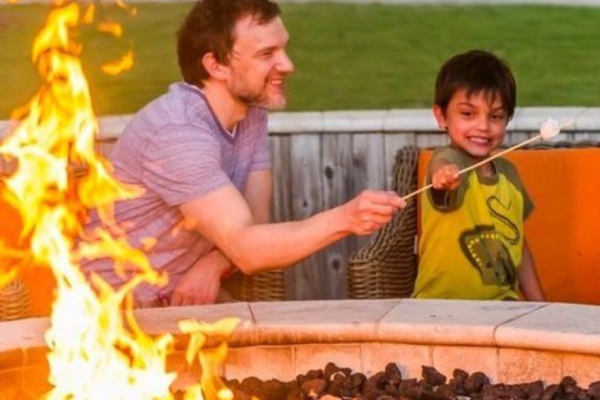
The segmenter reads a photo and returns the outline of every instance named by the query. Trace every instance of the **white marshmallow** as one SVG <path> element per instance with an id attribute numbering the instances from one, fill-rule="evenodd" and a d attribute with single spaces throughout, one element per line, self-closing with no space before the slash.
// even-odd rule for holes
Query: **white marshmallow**
<path id="1" fill-rule="evenodd" d="M 560 131 L 560 126 L 557 121 L 551 118 L 550 118 L 541 124 L 540 132 L 542 139 L 547 140 L 551 139 L 552 138 L 557 135 Z"/>

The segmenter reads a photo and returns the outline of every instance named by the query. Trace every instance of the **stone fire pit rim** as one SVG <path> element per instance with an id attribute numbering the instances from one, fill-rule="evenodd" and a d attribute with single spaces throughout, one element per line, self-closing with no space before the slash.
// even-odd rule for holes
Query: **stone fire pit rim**
<path id="1" fill-rule="evenodd" d="M 454 346 L 478 346 L 567 352 L 594 355 L 600 355 L 600 306 L 556 303 L 394 299 L 384 300 L 346 300 L 233 303 L 205 306 L 136 310 L 136 316 L 143 329 L 150 334 L 173 333 L 179 343 L 186 338 L 178 334 L 177 321 L 188 317 L 209 322 L 234 315 L 242 320 L 229 342 L 231 347 L 311 344 L 316 343 L 397 343 Z M 45 348 L 44 333 L 50 324 L 48 318 L 34 318 L 24 320 L 0 322 L 0 363 L 16 350 L 26 353 L 28 349 Z"/>

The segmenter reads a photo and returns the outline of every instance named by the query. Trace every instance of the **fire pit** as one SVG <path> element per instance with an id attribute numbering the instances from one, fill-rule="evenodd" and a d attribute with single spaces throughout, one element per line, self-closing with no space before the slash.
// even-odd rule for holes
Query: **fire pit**
<path id="1" fill-rule="evenodd" d="M 428 300 L 344 300 L 328 301 L 255 303 L 235 303 L 209 306 L 138 310 L 136 314 L 142 328 L 151 333 L 172 332 L 176 337 L 176 349 L 169 359 L 170 369 L 177 370 L 183 363 L 186 336 L 177 334 L 177 321 L 184 318 L 193 318 L 210 322 L 229 316 L 236 316 L 244 321 L 232 335 L 225 375 L 230 379 L 254 376 L 263 379 L 293 380 L 299 373 L 324 367 L 330 361 L 368 375 L 385 369 L 387 363 L 396 362 L 404 377 L 420 377 L 422 365 L 432 366 L 450 377 L 455 367 L 469 372 L 482 371 L 495 383 L 523 383 L 540 379 L 546 383 L 558 383 L 563 376 L 573 376 L 582 387 L 600 379 L 600 307 L 557 303 L 483 302 Z M 48 369 L 45 358 L 44 332 L 49 320 L 41 318 L 0 323 L 0 399 L 38 399 L 51 387 L 47 381 Z"/>

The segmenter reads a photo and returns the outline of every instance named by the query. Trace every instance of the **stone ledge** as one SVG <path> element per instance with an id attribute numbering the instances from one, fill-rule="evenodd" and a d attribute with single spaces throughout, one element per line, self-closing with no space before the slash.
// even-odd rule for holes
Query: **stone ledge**
<path id="1" fill-rule="evenodd" d="M 269 123 L 269 130 L 272 135 L 310 133 L 364 133 L 409 132 L 413 133 L 426 132 L 437 132 L 438 128 L 430 109 L 393 109 L 387 110 L 326 111 L 322 112 L 274 112 L 270 114 Z M 541 123 L 548 118 L 552 117 L 562 123 L 573 120 L 573 125 L 564 132 L 600 132 L 600 107 L 587 108 L 581 107 L 527 107 L 516 109 L 514 118 L 508 125 L 508 132 L 537 132 Z M 112 140 L 118 137 L 133 115 L 118 115 L 99 118 L 99 140 Z M 11 121 L 0 121 L 0 140 L 11 125 Z"/>
<path id="2" fill-rule="evenodd" d="M 588 305 L 485 301 L 389 299 L 385 300 L 347 300 L 238 303 L 170 308 L 137 310 L 135 314 L 142 329 L 150 334 L 177 333 L 177 321 L 188 318 L 210 322 L 226 317 L 235 316 L 245 322 L 236 329 L 230 343 L 233 348 L 254 345 L 295 345 L 311 343 L 362 343 L 373 342 L 468 346 L 492 346 L 500 348 L 531 349 L 600 355 L 600 307 Z M 0 322 L 0 352 L 40 347 L 44 346 L 43 335 L 49 324 L 47 317 L 23 320 Z"/>
<path id="3" fill-rule="evenodd" d="M 136 316 L 142 329 L 151 334 L 174 333 L 176 340 L 175 352 L 166 361 L 175 371 L 183 361 L 181 344 L 186 342 L 184 336 L 177 334 L 177 322 L 186 317 L 209 323 L 227 317 L 236 316 L 244 321 L 232 335 L 225 374 L 229 378 L 243 378 L 251 375 L 264 379 L 290 380 L 311 369 L 322 368 L 330 361 L 368 375 L 384 369 L 387 363 L 396 362 L 404 377 L 420 377 L 422 365 L 430 365 L 450 377 L 454 368 L 461 368 L 468 372 L 483 371 L 494 382 L 519 383 L 541 379 L 547 384 L 558 382 L 562 376 L 571 375 L 583 386 L 600 379 L 600 307 L 586 305 L 514 302 L 389 299 L 385 300 L 353 300 L 255 303 L 234 303 L 205 306 L 137 310 Z M 40 389 L 44 388 L 47 369 L 43 336 L 48 326 L 48 318 L 0 322 L 0 382 L 13 383 L 15 374 L 35 373 Z"/>

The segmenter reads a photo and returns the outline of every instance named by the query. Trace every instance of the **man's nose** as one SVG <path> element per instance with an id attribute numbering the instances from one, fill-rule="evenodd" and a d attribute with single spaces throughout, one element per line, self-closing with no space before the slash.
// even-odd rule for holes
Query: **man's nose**
<path id="1" fill-rule="evenodd" d="M 293 72 L 295 67 L 289 56 L 288 56 L 286 52 L 282 52 L 280 59 L 277 64 L 277 69 L 281 72 L 285 72 L 283 73 L 289 74 Z"/>

